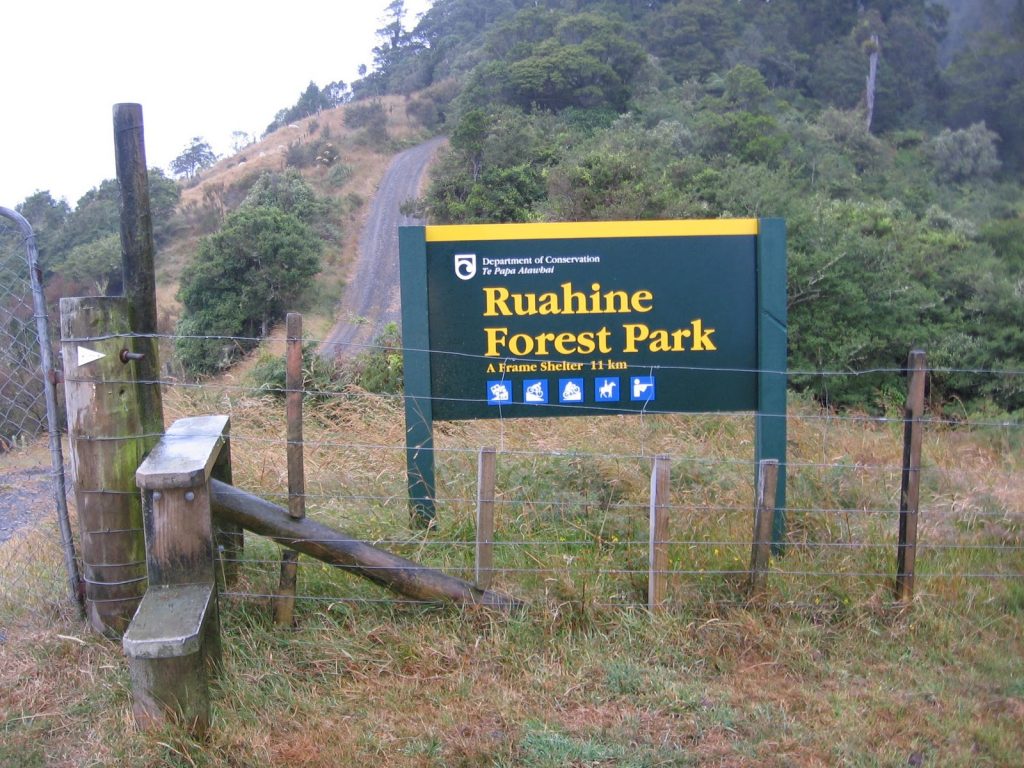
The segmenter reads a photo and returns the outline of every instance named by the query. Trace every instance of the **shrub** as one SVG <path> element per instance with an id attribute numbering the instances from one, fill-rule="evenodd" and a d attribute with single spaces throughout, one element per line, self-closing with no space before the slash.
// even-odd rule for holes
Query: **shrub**
<path id="1" fill-rule="evenodd" d="M 317 401 L 325 401 L 338 390 L 339 374 L 337 366 L 334 361 L 324 358 L 317 352 L 315 343 L 303 345 L 302 354 L 302 387 L 305 398 Z M 283 400 L 286 392 L 286 363 L 284 355 L 273 355 L 263 352 L 249 375 L 249 380 L 258 392 L 272 395 Z"/>
<path id="2" fill-rule="evenodd" d="M 344 367 L 343 378 L 346 382 L 354 384 L 368 391 L 383 394 L 400 394 L 404 387 L 402 351 L 400 331 L 395 323 L 391 323 L 375 338 L 373 348 L 359 354 Z"/>
<path id="3" fill-rule="evenodd" d="M 264 335 L 269 324 L 281 318 L 289 307 L 299 301 L 320 267 L 321 244 L 311 229 L 296 216 L 274 207 L 245 205 L 228 216 L 221 231 L 201 241 L 195 260 L 184 272 L 178 297 L 185 308 L 178 332 L 184 336 L 207 337 L 218 336 L 247 339 Z M 251 344 L 244 340 L 228 348 L 227 355 L 217 354 L 224 342 L 210 339 L 178 339 L 177 349 L 180 360 L 192 373 L 208 373 L 226 366 L 235 355 L 235 351 Z"/>
<path id="4" fill-rule="evenodd" d="M 965 129 L 953 131 L 946 128 L 936 136 L 930 144 L 930 153 L 938 175 L 942 180 L 956 182 L 991 177 L 999 170 L 1000 166 L 996 144 L 999 139 L 998 135 L 987 128 L 984 122 L 973 124 Z"/>

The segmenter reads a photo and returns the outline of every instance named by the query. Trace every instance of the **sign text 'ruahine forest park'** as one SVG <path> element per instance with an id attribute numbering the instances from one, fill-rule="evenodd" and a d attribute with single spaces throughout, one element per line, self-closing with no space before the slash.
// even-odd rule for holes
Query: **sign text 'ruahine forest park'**
<path id="1" fill-rule="evenodd" d="M 757 458 L 785 458 L 786 257 L 784 223 L 778 220 L 718 220 L 404 227 L 400 231 L 403 331 L 410 482 L 414 502 L 432 515 L 433 472 L 432 420 L 673 412 L 757 411 Z"/>

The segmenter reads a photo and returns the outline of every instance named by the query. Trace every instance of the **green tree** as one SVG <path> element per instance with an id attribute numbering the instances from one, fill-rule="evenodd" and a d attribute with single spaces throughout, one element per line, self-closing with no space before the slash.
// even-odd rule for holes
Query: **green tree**
<path id="1" fill-rule="evenodd" d="M 120 248 L 118 240 L 120 230 L 119 189 L 116 180 L 108 179 L 82 195 L 73 211 L 68 210 L 66 203 L 54 203 L 47 193 L 39 193 L 26 201 L 29 210 L 43 221 L 40 253 L 45 269 L 101 291 L 111 288 L 116 289 L 120 282 Z M 151 219 L 155 243 L 159 247 L 167 243 L 174 233 L 177 225 L 175 210 L 180 197 L 178 184 L 165 176 L 159 168 L 153 168 L 148 171 Z"/>
<path id="2" fill-rule="evenodd" d="M 55 200 L 49 191 L 36 191 L 15 208 L 31 225 L 35 235 L 40 262 L 44 267 L 52 263 L 55 257 L 53 252 L 59 245 L 59 237 L 71 213 L 70 207 L 65 200 Z"/>
<path id="3" fill-rule="evenodd" d="M 223 337 L 219 338 L 180 338 L 176 346 L 182 363 L 193 373 L 210 373 L 228 365 L 238 353 L 253 346 L 256 338 L 266 334 L 269 324 L 282 318 L 285 312 L 299 301 L 319 269 L 321 244 L 310 228 L 295 215 L 270 206 L 243 206 L 227 216 L 222 230 L 200 242 L 194 261 L 183 273 L 178 296 L 184 307 L 178 331 L 182 337 Z"/>
<path id="4" fill-rule="evenodd" d="M 106 295 L 111 284 L 121 285 L 121 247 L 119 234 L 113 233 L 74 247 L 66 256 L 59 270 L 62 276 L 75 282 L 89 285 L 99 295 Z"/>
<path id="5" fill-rule="evenodd" d="M 474 109 L 466 113 L 453 130 L 450 150 L 441 160 L 442 169 L 437 173 L 422 205 L 433 220 L 455 222 L 511 222 L 527 220 L 535 203 L 545 196 L 544 173 L 553 160 L 552 141 L 556 139 L 554 119 L 548 115 L 526 115 L 513 107 L 500 107 L 492 110 Z"/>
<path id="6" fill-rule="evenodd" d="M 263 173 L 252 186 L 243 202 L 243 206 L 262 207 L 272 207 L 293 215 L 310 228 L 323 240 L 338 240 L 338 232 L 332 220 L 332 205 L 328 200 L 319 196 L 296 169 L 290 169 L 282 173 L 270 172 Z"/>
<path id="7" fill-rule="evenodd" d="M 200 171 L 211 166 L 216 162 L 217 158 L 210 145 L 198 135 L 192 139 L 190 144 L 171 162 L 171 171 L 178 176 L 184 175 L 187 179 L 191 179 Z"/>
<path id="8" fill-rule="evenodd" d="M 703 0 L 684 0 L 664 7 L 648 19 L 649 44 L 651 52 L 658 57 L 662 68 L 679 82 L 703 78 L 720 68 L 730 41 L 734 40 L 736 33 L 728 12 L 721 2 L 707 2 Z"/>
<path id="9" fill-rule="evenodd" d="M 315 82 L 311 81 L 293 106 L 279 110 L 275 115 L 274 119 L 264 131 L 264 136 L 281 128 L 327 109 L 331 109 L 345 103 L 351 95 L 346 84 L 341 80 L 329 83 L 322 90 Z"/>
<path id="10" fill-rule="evenodd" d="M 965 129 L 954 131 L 945 128 L 930 142 L 930 151 L 937 173 L 942 180 L 956 182 L 978 179 L 990 178 L 997 172 L 1000 166 L 996 143 L 999 137 L 981 122 L 972 125 Z"/>
<path id="11" fill-rule="evenodd" d="M 1019 4 L 1006 30 L 980 35 L 971 40 L 970 45 L 957 55 L 946 74 L 950 90 L 949 111 L 954 128 L 982 121 L 1001 137 L 1001 154 L 1006 168 L 1019 171 L 1024 168 L 1024 122 L 1020 119 L 1024 111 L 1024 5 Z"/>
<path id="12" fill-rule="evenodd" d="M 181 195 L 181 190 L 178 184 L 172 179 L 168 178 L 161 168 L 151 168 L 148 172 L 148 178 L 151 214 L 154 240 L 157 247 L 161 247 L 167 244 L 176 232 L 177 221 L 175 214 Z"/>
<path id="13" fill-rule="evenodd" d="M 630 84 L 645 60 L 641 46 L 628 39 L 626 25 L 594 13 L 568 15 L 543 8 L 533 8 L 518 14 L 506 23 L 499 25 L 489 38 L 488 50 L 497 57 L 480 65 L 475 70 L 467 87 L 466 102 L 476 106 L 484 106 L 495 101 L 515 105 L 527 112 L 536 109 L 558 111 L 572 107 L 625 109 L 631 94 Z"/>

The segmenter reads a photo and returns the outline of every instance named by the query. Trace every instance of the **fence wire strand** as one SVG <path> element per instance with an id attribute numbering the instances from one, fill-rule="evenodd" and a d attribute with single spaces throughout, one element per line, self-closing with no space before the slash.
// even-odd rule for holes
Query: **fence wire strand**
<path id="1" fill-rule="evenodd" d="M 488 439 L 499 442 L 499 488 L 494 502 L 499 524 L 493 542 L 496 563 L 489 569 L 501 589 L 543 599 L 575 599 L 586 593 L 595 605 L 642 606 L 649 506 L 635 490 L 646 483 L 653 454 L 667 454 L 675 474 L 673 496 L 661 509 L 673 516 L 668 577 L 706 591 L 709 578 L 731 584 L 748 576 L 755 464 L 749 456 L 751 414 L 687 414 L 688 423 L 714 419 L 736 447 L 707 457 L 665 437 L 650 419 L 669 414 L 650 409 L 634 415 L 646 426 L 634 445 L 524 445 L 501 418 Z M 436 501 L 444 515 L 436 532 L 410 532 L 400 394 L 372 394 L 346 384 L 335 389 L 305 387 L 308 428 L 303 449 L 328 470 L 307 481 L 310 520 L 352 529 L 344 538 L 300 540 L 325 545 L 356 538 L 423 561 L 412 569 L 435 568 L 472 579 L 475 536 L 475 460 L 479 446 L 470 437 L 440 441 L 432 449 L 443 473 L 450 470 L 458 479 L 442 480 Z M 790 503 L 783 510 L 789 531 L 784 554 L 772 560 L 767 574 L 783 583 L 859 579 L 873 583 L 892 578 L 898 513 L 902 416 L 846 413 L 827 408 L 804 408 L 785 414 L 790 430 L 803 429 L 805 449 L 788 460 Z M 927 461 L 920 472 L 929 488 L 919 513 L 918 576 L 925 580 L 1016 581 L 1024 578 L 1024 517 L 1019 489 L 963 495 L 958 489 L 968 479 L 958 465 Z M 286 507 L 284 388 L 224 378 L 201 382 L 165 374 L 158 382 L 166 393 L 177 393 L 179 416 L 220 409 L 232 415 L 232 455 L 237 486 Z M 38 413 L 30 370 L 35 365 L 26 328 L 32 322 L 31 303 L 19 303 L 17 269 L 0 275 L 4 290 L 0 357 L 9 380 L 0 378 L 0 441 L 20 450 L 45 428 L 38 418 L 24 426 L 25 413 Z M 418 603 L 397 596 L 377 597 L 373 587 L 331 575 L 336 569 L 302 556 L 298 599 L 312 603 Z M 241 582 L 224 593 L 237 599 L 272 599 L 281 549 L 267 539 L 247 535 L 243 558 L 220 558 L 241 568 Z M 376 407 L 397 424 L 369 440 L 318 410 L 335 404 L 360 414 Z M 953 419 L 932 414 L 922 419 L 925 430 L 994 431 L 1018 441 L 1020 420 Z M 906 371 L 902 368 L 874 368 L 860 371 L 786 371 L 789 377 L 817 376 L 824 380 Z M 840 448 L 840 428 L 858 430 L 875 441 L 862 455 L 846 455 Z M 1018 370 L 932 368 L 929 372 L 1004 378 L 1024 375 Z M 0 547 L 0 571 L 31 572 L 23 559 L 5 561 Z M 721 603 L 736 599 L 733 584 L 711 595 Z M 130 439 L 100 434 L 77 436 L 79 440 L 102 441 Z M 130 532 L 120 529 L 81 532 L 88 537 Z M 74 339 L 80 343 L 139 334 L 119 334 Z M 801 594 L 783 586 L 787 602 L 800 602 Z M 197 338 L 249 343 L 260 340 L 206 336 Z M 359 346 L 362 352 L 399 349 L 371 344 Z M 283 352 L 283 342 L 266 341 L 271 354 Z M 0 267 L 16 262 L 8 248 Z M 322 346 L 321 339 L 305 338 L 302 343 Z M 176 337 L 156 335 L 168 346 Z"/>

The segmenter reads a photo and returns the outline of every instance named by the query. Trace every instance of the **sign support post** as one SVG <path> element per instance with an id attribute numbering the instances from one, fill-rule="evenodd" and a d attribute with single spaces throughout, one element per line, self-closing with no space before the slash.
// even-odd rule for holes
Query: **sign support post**
<path id="1" fill-rule="evenodd" d="M 755 429 L 756 456 L 754 466 L 760 468 L 762 461 L 771 459 L 778 460 L 778 476 L 774 508 L 776 509 L 772 531 L 772 547 L 776 554 L 780 553 L 786 529 L 786 451 L 787 429 L 786 413 L 787 365 L 787 303 L 786 234 L 784 221 L 780 219 L 760 219 L 757 243 L 758 329 L 758 402 Z M 755 476 L 755 488 L 759 480 Z"/>
<path id="2" fill-rule="evenodd" d="M 405 397 L 407 477 L 411 518 L 414 525 L 429 528 L 435 524 L 435 479 L 433 441 L 433 415 L 431 393 L 431 372 L 426 261 L 426 247 L 423 227 L 402 227 L 399 232 L 400 270 L 402 317 L 403 368 Z"/>

